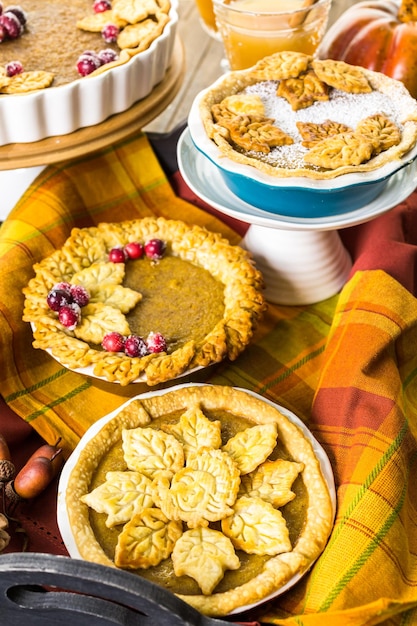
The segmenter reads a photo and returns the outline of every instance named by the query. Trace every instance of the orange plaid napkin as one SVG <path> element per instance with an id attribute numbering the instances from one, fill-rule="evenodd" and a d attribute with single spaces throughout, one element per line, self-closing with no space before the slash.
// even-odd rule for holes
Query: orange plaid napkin
<path id="1" fill-rule="evenodd" d="M 416 280 L 417 236 L 417 200 L 415 195 L 400 208 L 366 226 L 351 229 L 343 235 L 356 260 L 355 271 L 340 295 L 304 308 L 270 305 L 252 343 L 234 363 L 225 362 L 205 372 L 207 382 L 249 388 L 287 407 L 305 421 L 328 453 L 335 475 L 338 503 L 336 521 L 328 546 L 309 574 L 287 593 L 255 611 L 247 618 L 287 626 L 312 626 L 417 625 L 417 328 Z M 31 329 L 21 321 L 23 298 L 21 290 L 32 275 L 32 264 L 63 244 L 72 227 L 156 214 L 202 224 L 238 242 L 239 236 L 214 216 L 175 196 L 145 136 L 140 134 L 96 155 L 45 169 L 0 228 L 0 349 L 2 368 L 1 393 L 8 405 L 49 442 L 62 435 L 68 453 L 90 425 L 136 393 L 133 385 L 127 390 L 67 371 L 46 354 L 31 347 Z"/>

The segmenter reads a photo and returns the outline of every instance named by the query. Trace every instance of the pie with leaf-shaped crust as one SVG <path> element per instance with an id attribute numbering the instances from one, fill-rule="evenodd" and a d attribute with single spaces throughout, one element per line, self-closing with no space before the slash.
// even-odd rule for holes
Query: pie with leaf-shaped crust
<path id="1" fill-rule="evenodd" d="M 227 358 L 234 360 L 249 343 L 265 304 L 262 292 L 263 280 L 249 253 L 220 236 L 201 227 L 188 225 L 179 221 L 151 217 L 113 224 L 103 223 L 95 227 L 75 229 L 62 247 L 34 266 L 35 275 L 24 290 L 26 296 L 23 319 L 34 326 L 34 347 L 47 350 L 66 367 L 73 369 L 91 366 L 94 375 L 125 385 L 139 379 L 152 386 L 170 380 L 195 368 L 208 366 Z M 89 297 L 88 303 L 77 312 L 78 320 L 72 325 L 64 325 L 59 314 L 48 305 L 48 294 L 63 285 L 85 289 Z M 124 338 L 162 336 L 166 345 L 158 351 L 126 354 L 122 346 L 110 352 L 103 348 L 104 337 L 114 333 Z M 123 251 L 128 243 L 145 245 L 149 240 L 163 242 L 164 255 L 156 259 L 145 255 L 136 259 L 127 258 L 120 262 L 109 261 L 112 251 Z"/>
<path id="2" fill-rule="evenodd" d="M 70 545 L 77 548 L 71 556 L 126 569 L 168 589 L 205 614 L 221 616 L 263 601 L 280 590 L 285 584 L 307 571 L 324 549 L 333 524 L 333 489 L 327 468 L 323 474 L 323 458 L 307 432 L 284 410 L 245 390 L 225 386 L 197 385 L 181 385 L 166 391 L 137 396 L 102 421 L 91 434 L 87 433 L 69 460 L 60 490 L 65 518 L 59 521 L 64 538 L 70 536 Z M 171 452 L 173 436 L 177 442 Z"/>
<path id="3" fill-rule="evenodd" d="M 371 172 L 388 163 L 398 161 L 417 144 L 417 104 L 402 83 L 382 74 L 340 61 L 315 59 L 303 53 L 283 51 L 264 58 L 251 68 L 236 72 L 229 72 L 200 94 L 195 104 L 199 123 L 194 126 L 220 148 L 219 164 L 224 156 L 237 163 L 250 166 L 275 178 L 302 177 L 325 180 L 353 172 Z M 300 128 L 313 127 L 320 128 L 324 124 L 332 128 L 332 133 L 313 146 L 308 145 Z M 262 140 L 266 127 L 269 135 L 285 137 L 286 141 L 268 143 Z M 190 122 L 191 135 L 198 145 L 198 134 Z M 342 130 L 347 126 L 352 130 L 347 134 Z M 255 112 L 251 104 L 255 100 L 257 104 Z"/>

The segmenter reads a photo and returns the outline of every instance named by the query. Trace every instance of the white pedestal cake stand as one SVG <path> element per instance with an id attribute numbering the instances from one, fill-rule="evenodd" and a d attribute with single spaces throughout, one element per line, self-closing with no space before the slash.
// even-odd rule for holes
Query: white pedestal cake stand
<path id="1" fill-rule="evenodd" d="M 180 171 L 186 183 L 195 194 L 214 208 L 229 216 L 250 224 L 242 245 L 252 253 L 258 267 L 263 274 L 266 285 L 265 296 L 270 302 L 286 305 L 307 305 L 323 300 L 337 293 L 346 281 L 352 266 L 350 258 L 336 230 L 362 223 L 370 220 L 394 207 L 410 195 L 417 186 L 417 165 L 415 161 L 401 170 L 390 179 L 384 190 L 373 202 L 351 212 L 320 218 L 296 218 L 277 215 L 256 208 L 241 200 L 228 189 L 218 169 L 196 149 L 186 128 L 178 143 L 178 162 Z"/>

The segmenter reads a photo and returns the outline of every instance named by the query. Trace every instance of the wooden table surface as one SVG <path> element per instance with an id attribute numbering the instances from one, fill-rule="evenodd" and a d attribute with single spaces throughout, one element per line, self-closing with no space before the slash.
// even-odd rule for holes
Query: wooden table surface
<path id="1" fill-rule="evenodd" d="M 156 132 L 168 132 L 186 119 L 193 99 L 201 90 L 208 86 L 222 74 L 221 63 L 223 56 L 223 47 L 221 42 L 214 39 L 205 32 L 200 23 L 198 11 L 194 0 L 179 0 L 179 33 L 184 46 L 186 68 L 184 82 L 177 96 L 162 114 L 146 127 L 145 131 Z M 355 0 L 333 0 L 329 21 L 329 25 L 333 23 L 342 12 L 351 5 L 355 3 Z"/>

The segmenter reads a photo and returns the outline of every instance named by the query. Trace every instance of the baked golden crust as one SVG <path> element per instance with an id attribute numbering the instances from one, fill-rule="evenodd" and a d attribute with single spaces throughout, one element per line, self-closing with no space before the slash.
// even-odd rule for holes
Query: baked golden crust
<path id="1" fill-rule="evenodd" d="M 240 545 L 239 518 L 243 519 L 248 531 L 245 535 L 249 544 L 242 546 L 249 554 L 261 551 L 262 555 L 248 558 L 263 558 L 262 564 L 248 576 L 247 572 L 220 591 L 215 587 L 223 576 L 225 570 L 237 568 L 236 556 L 226 548 L 219 556 L 204 551 L 204 542 L 219 544 L 222 533 L 213 539 L 212 532 L 219 532 L 218 521 L 213 529 L 204 521 L 199 525 L 194 517 L 190 526 L 184 521 L 182 538 L 174 552 L 176 575 L 186 574 L 196 579 L 202 591 L 186 593 L 179 591 L 177 595 L 205 614 L 222 616 L 242 606 L 261 601 L 285 584 L 296 574 L 303 574 L 324 549 L 333 524 L 333 510 L 328 487 L 311 444 L 302 431 L 275 407 L 245 391 L 229 387 L 206 385 L 180 386 L 164 393 L 132 400 L 130 409 L 123 409 L 82 447 L 68 479 L 65 499 L 71 531 L 82 558 L 112 566 L 114 562 L 102 546 L 93 528 L 88 507 L 83 501 L 94 485 L 96 470 L 102 460 L 108 457 L 113 464 L 112 455 L 120 444 L 124 430 L 153 426 L 157 429 L 170 419 L 179 424 L 180 416 L 197 407 L 212 420 L 219 414 L 222 427 L 223 448 L 196 454 L 191 459 L 196 465 L 189 469 L 202 475 L 224 471 L 216 468 L 216 454 L 226 455 L 225 446 L 232 435 L 230 424 L 238 431 L 253 427 L 274 427 L 278 448 L 274 451 L 278 456 L 287 455 L 283 468 L 271 472 L 268 459 L 265 470 L 255 470 L 249 490 L 240 493 L 233 487 L 234 492 L 222 506 L 233 508 L 232 515 L 221 516 L 231 541 Z M 278 510 L 272 502 L 271 482 L 278 485 L 277 492 L 291 492 L 290 487 L 297 476 L 302 481 L 303 499 L 297 511 L 299 528 L 295 537 L 289 538 L 284 510 Z M 250 527 L 261 523 L 263 547 L 251 539 Z M 203 562 L 209 574 L 206 581 L 197 575 Z M 135 537 L 128 531 L 129 551 L 135 551 Z M 277 522 L 280 528 L 279 539 L 274 542 L 274 534 L 271 530 Z M 171 511 L 162 511 L 162 523 L 172 520 Z M 233 575 L 238 577 L 242 562 Z M 235 463 L 231 458 L 227 463 L 232 467 Z M 153 553 L 156 545 L 151 545 L 153 558 L 157 558 Z M 284 475 L 283 481 L 277 478 L 277 474 Z M 190 562 L 186 557 L 187 549 L 190 554 Z M 165 580 L 155 580 L 163 585 Z"/>
<path id="2" fill-rule="evenodd" d="M 200 117 L 207 136 L 219 147 L 222 154 L 235 162 L 251 166 L 271 176 L 284 178 L 298 176 L 324 180 L 352 172 L 367 172 L 375 170 L 390 162 L 398 160 L 417 144 L 417 103 L 410 95 L 403 84 L 380 73 L 363 68 L 329 60 L 315 60 L 302 54 L 297 62 L 297 52 L 287 58 L 284 52 L 263 59 L 251 69 L 228 73 L 202 94 L 198 104 Z M 379 141 L 380 150 L 374 150 L 358 162 L 358 158 L 339 160 L 338 166 L 329 167 L 327 160 L 318 162 L 307 157 L 310 147 L 305 145 L 296 127 L 297 121 L 316 123 L 328 122 L 336 126 L 350 126 L 351 113 L 356 112 L 357 124 L 361 129 L 352 128 L 352 132 L 362 133 L 362 121 L 372 116 L 365 114 L 367 110 L 373 111 L 372 115 L 386 116 L 390 125 L 394 126 L 389 136 L 399 138 L 392 141 Z M 294 144 L 289 152 L 287 146 L 257 153 L 255 144 L 248 148 L 235 144 L 227 130 L 236 120 L 224 104 L 225 99 L 235 95 L 247 95 L 261 95 L 265 108 L 265 115 L 273 125 L 292 137 Z M 371 134 L 373 143 L 377 134 L 386 139 L 387 134 L 386 125 L 374 124 Z M 384 109 L 389 105 L 389 115 Z M 221 120 L 227 117 L 226 124 Z"/>
<path id="3" fill-rule="evenodd" d="M 170 19 L 169 12 L 172 4 L 167 0 L 116 0 L 112 5 L 112 9 L 99 13 L 93 13 L 85 16 L 77 22 L 77 27 L 82 30 L 100 32 L 105 24 L 115 24 L 121 29 L 117 39 L 117 45 L 120 49 L 120 53 L 116 61 L 103 65 L 89 75 L 92 76 L 97 75 L 109 69 L 125 63 L 139 53 L 148 48 L 151 44 L 163 31 Z"/>
<path id="4" fill-rule="evenodd" d="M 227 358 L 235 359 L 250 341 L 258 320 L 266 305 L 262 293 L 263 281 L 249 254 L 240 247 L 231 245 L 219 235 L 197 226 L 189 226 L 182 222 L 160 218 L 146 218 L 114 224 L 101 224 L 96 227 L 74 230 L 62 248 L 34 266 L 35 276 L 24 290 L 25 295 L 24 320 L 34 325 L 34 347 L 50 351 L 63 365 L 74 369 L 91 366 L 95 375 L 126 385 L 140 377 L 151 386 L 174 378 L 195 367 L 204 367 Z M 181 343 L 167 336 L 168 348 L 166 352 L 131 358 L 120 352 L 113 353 L 100 350 L 100 344 L 105 333 L 117 330 L 124 335 L 130 334 L 128 312 L 140 311 L 145 304 L 137 290 L 124 287 L 125 263 L 108 263 L 109 249 L 134 241 L 146 241 L 151 238 L 159 238 L 167 243 L 166 264 L 170 260 L 180 262 L 185 276 L 183 286 L 173 284 L 174 294 L 187 289 L 187 272 L 193 269 L 206 272 L 221 296 L 221 310 L 206 334 L 196 339 L 185 337 Z M 46 297 L 52 287 L 62 281 L 83 285 L 91 292 L 92 300 L 82 313 L 81 322 L 73 331 L 64 328 L 47 305 Z M 159 331 L 157 315 L 155 312 L 155 326 L 150 330 Z M 172 302 L 173 321 L 179 314 Z M 189 303 L 198 296 L 189 292 Z M 200 316 L 207 317 L 207 312 L 197 311 Z M 169 301 L 161 305 L 169 310 Z M 200 288 L 202 293 L 206 287 L 204 283 Z"/>

